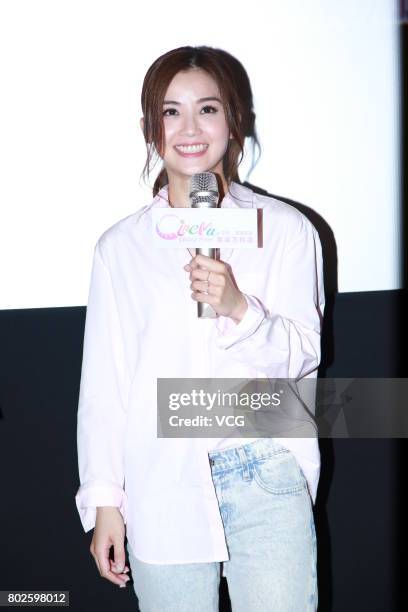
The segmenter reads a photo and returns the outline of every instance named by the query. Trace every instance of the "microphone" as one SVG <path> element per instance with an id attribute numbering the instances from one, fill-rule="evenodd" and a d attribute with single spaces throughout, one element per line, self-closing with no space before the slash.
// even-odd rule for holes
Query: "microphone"
<path id="1" fill-rule="evenodd" d="M 196 173 L 192 176 L 190 184 L 190 192 L 189 196 L 191 201 L 192 208 L 216 208 L 218 203 L 219 196 L 217 180 L 215 174 L 210 172 Z M 216 318 L 217 314 L 211 305 L 206 303 L 197 302 L 197 314 L 198 318 Z M 195 253 L 204 255 L 216 259 L 216 248 L 197 248 Z"/>

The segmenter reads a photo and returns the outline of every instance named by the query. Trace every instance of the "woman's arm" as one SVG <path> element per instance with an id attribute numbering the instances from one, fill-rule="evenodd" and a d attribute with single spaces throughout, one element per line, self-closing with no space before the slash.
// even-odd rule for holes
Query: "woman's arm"
<path id="1" fill-rule="evenodd" d="M 226 351 L 235 359 L 264 373 L 267 378 L 301 378 L 316 370 L 320 361 L 320 336 L 324 305 L 323 266 L 321 244 L 317 232 L 311 223 L 302 215 L 301 222 L 294 231 L 290 233 L 282 260 L 282 267 L 278 278 L 270 278 L 268 283 L 274 283 L 273 294 L 277 295 L 272 310 L 256 296 L 244 294 L 249 306 L 240 322 L 236 325 L 230 317 L 219 316 L 216 322 L 218 333 L 216 341 L 218 347 Z"/>
<path id="2" fill-rule="evenodd" d="M 129 378 L 124 351 L 122 332 L 110 275 L 102 254 L 103 237 L 95 246 L 86 316 L 82 367 L 77 422 L 77 443 L 80 486 L 75 498 L 77 507 L 84 530 L 88 531 L 95 526 L 97 507 L 114 506 L 119 509 L 125 522 L 127 513 L 127 502 L 124 488 L 124 465 L 123 460 L 127 397 L 129 386 Z"/>

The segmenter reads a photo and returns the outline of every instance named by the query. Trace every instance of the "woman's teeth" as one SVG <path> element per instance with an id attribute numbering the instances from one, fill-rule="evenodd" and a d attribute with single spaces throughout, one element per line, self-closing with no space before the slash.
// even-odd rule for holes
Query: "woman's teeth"
<path id="1" fill-rule="evenodd" d="M 198 145 L 177 145 L 175 148 L 184 153 L 194 153 L 201 152 L 208 148 L 208 144 L 202 144 Z"/>

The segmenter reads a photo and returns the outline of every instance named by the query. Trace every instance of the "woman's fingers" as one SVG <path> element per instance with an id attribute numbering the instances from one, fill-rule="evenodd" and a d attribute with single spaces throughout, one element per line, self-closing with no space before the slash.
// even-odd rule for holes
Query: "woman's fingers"
<path id="1" fill-rule="evenodd" d="M 124 545 L 125 531 L 122 517 L 117 508 L 98 508 L 95 529 L 90 549 L 101 577 L 105 578 L 118 586 L 125 586 L 129 578 L 126 574 L 128 570 L 125 564 L 125 550 Z M 112 544 L 114 551 L 114 557 L 113 562 L 109 557 L 110 551 Z"/>
<path id="2" fill-rule="evenodd" d="M 130 579 L 130 577 L 126 575 L 129 571 L 129 567 L 125 565 L 123 571 L 118 573 L 117 564 L 115 563 L 115 559 L 110 559 L 111 569 L 112 572 L 121 580 L 121 584 L 118 586 L 122 587 L 126 586 L 126 584 Z"/>
<path id="3" fill-rule="evenodd" d="M 114 559 L 110 559 L 111 566 L 111 570 L 115 573 L 116 573 L 116 565 Z M 125 574 L 127 574 L 130 570 L 130 569 L 126 564 L 125 567 L 122 573 Z"/>
<path id="4" fill-rule="evenodd" d="M 115 539 L 113 540 L 114 554 L 115 568 L 118 573 L 122 573 L 125 566 L 125 556 L 124 539 L 121 534 L 115 536 Z"/>
<path id="5" fill-rule="evenodd" d="M 228 282 L 228 278 L 226 275 L 199 268 L 197 268 L 190 272 L 190 279 L 192 283 L 196 281 L 207 282 L 212 285 L 218 287 L 222 287 L 226 286 Z"/>
<path id="6" fill-rule="evenodd" d="M 91 553 L 97 566 L 98 571 L 101 576 L 101 569 L 99 563 L 98 558 L 95 553 L 91 550 Z"/>
<path id="7" fill-rule="evenodd" d="M 226 267 L 225 263 L 214 259 L 209 257 L 205 255 L 199 254 L 192 258 L 188 265 L 193 269 L 200 268 L 204 268 L 212 272 L 219 273 L 223 273 L 226 271 Z"/>
<path id="8" fill-rule="evenodd" d="M 189 274 L 191 282 L 190 288 L 193 292 L 190 297 L 195 301 L 206 303 L 212 306 L 218 315 L 230 316 L 237 323 L 241 320 L 247 308 L 247 303 L 242 293 L 236 283 L 231 268 L 223 262 L 215 260 L 200 254 L 194 257 L 184 268 Z"/>
<path id="9" fill-rule="evenodd" d="M 119 574 L 111 569 L 111 559 L 109 559 L 109 548 L 108 551 L 102 550 L 96 553 L 96 559 L 97 565 L 99 569 L 101 577 L 105 578 L 110 581 L 114 584 L 119 586 L 124 585 L 124 587 L 129 579 L 129 577 L 123 572 Z"/>
<path id="10" fill-rule="evenodd" d="M 208 293 L 210 293 L 210 283 L 207 281 L 194 280 L 190 285 L 190 289 L 194 291 L 200 291 Z"/>
<path id="11" fill-rule="evenodd" d="M 126 574 L 125 569 L 126 568 L 125 561 L 125 554 L 124 539 L 122 535 L 118 534 L 113 542 L 114 552 L 114 562 L 112 565 L 112 570 L 121 580 L 125 585 L 129 578 Z"/>
<path id="12" fill-rule="evenodd" d="M 119 586 L 124 582 L 111 570 L 111 566 L 109 557 L 110 545 L 105 546 L 96 550 L 96 556 L 97 564 L 99 568 L 101 577 L 105 578 Z"/>

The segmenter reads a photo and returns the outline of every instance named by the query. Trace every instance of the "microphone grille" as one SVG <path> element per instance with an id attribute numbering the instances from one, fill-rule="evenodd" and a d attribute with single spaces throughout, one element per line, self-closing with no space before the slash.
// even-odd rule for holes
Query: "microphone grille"
<path id="1" fill-rule="evenodd" d="M 190 186 L 190 198 L 192 202 L 192 206 L 206 206 L 213 207 L 217 205 L 219 197 L 217 180 L 215 174 L 210 172 L 196 173 L 192 176 Z"/>

